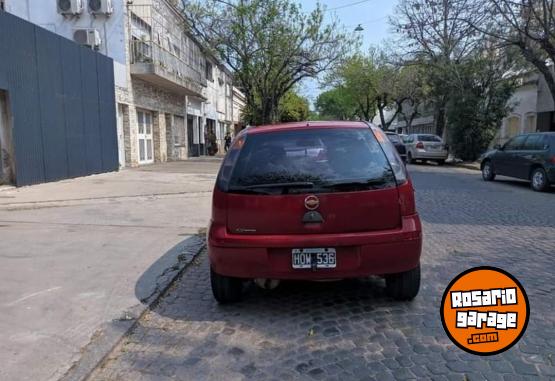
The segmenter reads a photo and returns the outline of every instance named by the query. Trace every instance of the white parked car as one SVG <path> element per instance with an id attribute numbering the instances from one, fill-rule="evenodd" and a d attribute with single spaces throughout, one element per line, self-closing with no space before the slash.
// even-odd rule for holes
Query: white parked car
<path id="1" fill-rule="evenodd" d="M 439 165 L 443 165 L 448 157 L 448 147 L 439 136 L 430 134 L 412 134 L 408 136 L 405 144 L 407 151 L 407 163 L 413 163 L 418 160 L 425 161 L 434 161 Z"/>

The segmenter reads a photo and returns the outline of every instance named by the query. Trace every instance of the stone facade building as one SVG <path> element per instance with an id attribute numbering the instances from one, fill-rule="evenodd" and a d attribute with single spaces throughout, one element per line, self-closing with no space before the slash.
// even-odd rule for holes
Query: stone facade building
<path id="1" fill-rule="evenodd" d="M 82 0 L 70 0 L 70 4 L 77 6 L 78 12 L 70 14 L 61 12 L 58 0 L 4 0 L 5 10 L 68 38 L 77 40 L 77 31 L 85 31 L 90 38 L 83 42 L 113 59 L 116 89 L 118 140 L 120 166 L 135 166 L 171 160 L 181 160 L 214 152 L 208 147 L 207 136 L 216 134 L 216 142 L 223 152 L 223 140 L 226 132 L 231 130 L 235 119 L 234 110 L 232 74 L 212 56 L 208 55 L 202 45 L 191 35 L 186 32 L 186 24 L 177 7 L 179 2 L 168 0 L 101 0 L 104 12 L 95 12 Z"/>

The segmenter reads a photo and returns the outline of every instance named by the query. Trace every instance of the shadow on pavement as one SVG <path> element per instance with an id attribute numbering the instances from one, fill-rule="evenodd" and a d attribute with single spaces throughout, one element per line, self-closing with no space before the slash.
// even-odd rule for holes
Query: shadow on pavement
<path id="1" fill-rule="evenodd" d="M 176 245 L 163 255 L 144 272 L 138 280 L 135 286 L 135 296 L 144 304 L 149 305 L 160 296 L 176 277 L 195 257 L 202 249 L 205 244 L 204 237 L 196 235 L 189 237 Z"/>

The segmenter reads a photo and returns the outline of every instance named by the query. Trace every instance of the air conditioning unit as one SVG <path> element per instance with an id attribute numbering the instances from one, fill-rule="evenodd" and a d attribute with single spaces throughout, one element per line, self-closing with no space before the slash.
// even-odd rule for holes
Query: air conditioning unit
<path id="1" fill-rule="evenodd" d="M 74 31 L 74 41 L 81 45 L 88 46 L 92 48 L 98 48 L 102 42 L 100 34 L 97 29 L 79 29 Z"/>
<path id="2" fill-rule="evenodd" d="M 84 8 L 84 0 L 57 0 L 57 4 L 58 12 L 63 15 L 79 15 L 83 12 Z"/>
<path id="3" fill-rule="evenodd" d="M 108 15 L 112 14 L 114 9 L 112 0 L 88 0 L 88 2 L 89 12 L 94 15 L 99 14 Z"/>

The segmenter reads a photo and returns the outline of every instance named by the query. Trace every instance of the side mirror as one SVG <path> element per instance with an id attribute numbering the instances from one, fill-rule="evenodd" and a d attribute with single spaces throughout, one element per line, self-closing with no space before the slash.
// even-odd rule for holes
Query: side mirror
<path id="1" fill-rule="evenodd" d="M 499 144 L 495 144 L 493 148 L 497 150 L 502 150 L 502 146 Z"/>

